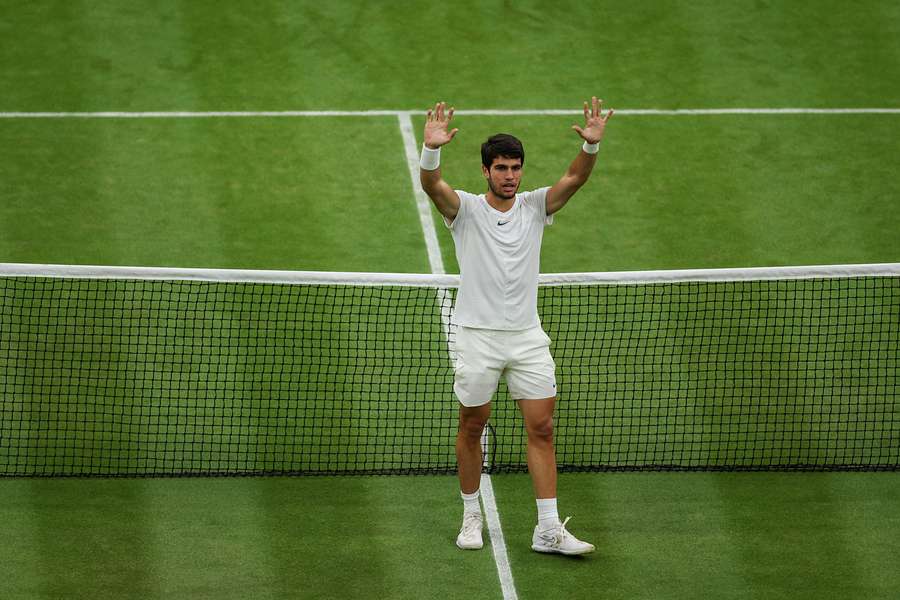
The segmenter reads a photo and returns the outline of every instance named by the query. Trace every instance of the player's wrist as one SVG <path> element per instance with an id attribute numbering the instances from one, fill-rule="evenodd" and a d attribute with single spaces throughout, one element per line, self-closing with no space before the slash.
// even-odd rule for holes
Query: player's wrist
<path id="1" fill-rule="evenodd" d="M 582 149 L 585 153 L 590 154 L 597 154 L 599 150 L 600 141 L 591 144 L 585 140 Z"/>
<path id="2" fill-rule="evenodd" d="M 423 144 L 420 160 L 420 169 L 431 171 L 438 169 L 440 165 L 440 155 L 441 149 L 439 145 L 437 148 L 430 148 L 427 144 Z"/>

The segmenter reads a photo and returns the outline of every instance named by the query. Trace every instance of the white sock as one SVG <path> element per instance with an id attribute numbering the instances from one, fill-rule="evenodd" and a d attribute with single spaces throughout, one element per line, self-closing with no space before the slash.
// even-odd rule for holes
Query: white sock
<path id="1" fill-rule="evenodd" d="M 472 513 L 481 514 L 481 508 L 479 500 L 480 496 L 480 490 L 477 490 L 471 494 L 460 492 L 464 505 L 464 513 Z"/>
<path id="2" fill-rule="evenodd" d="M 554 527 L 558 527 L 561 523 L 558 514 L 556 498 L 536 499 L 538 514 L 538 527 L 541 532 Z"/>

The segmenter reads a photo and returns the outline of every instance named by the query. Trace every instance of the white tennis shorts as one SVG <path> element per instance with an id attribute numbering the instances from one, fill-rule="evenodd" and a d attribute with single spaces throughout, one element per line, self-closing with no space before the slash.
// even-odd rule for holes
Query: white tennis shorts
<path id="1" fill-rule="evenodd" d="M 511 397 L 515 400 L 550 398 L 556 396 L 555 364 L 549 349 L 551 340 L 540 326 L 525 330 L 511 331 L 471 328 L 459 326 L 456 335 L 456 358 L 454 391 L 460 403 L 468 408 L 488 404 L 496 390 L 501 376 L 505 376 Z"/>

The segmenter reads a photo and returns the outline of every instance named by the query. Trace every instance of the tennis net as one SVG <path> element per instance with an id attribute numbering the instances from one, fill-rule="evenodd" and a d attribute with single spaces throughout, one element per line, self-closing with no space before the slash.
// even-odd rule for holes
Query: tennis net
<path id="1" fill-rule="evenodd" d="M 79 476 L 454 473 L 457 404 L 452 392 L 455 328 L 449 322 L 459 277 L 453 276 L 129 268 L 0 264 L 0 476 Z M 900 264 L 825 267 L 542 275 L 538 309 L 552 342 L 560 390 L 554 433 L 561 471 L 624 470 L 897 470 L 900 466 Z M 488 472 L 525 471 L 525 434 L 515 406 L 502 383 L 494 404 L 485 457 Z"/>

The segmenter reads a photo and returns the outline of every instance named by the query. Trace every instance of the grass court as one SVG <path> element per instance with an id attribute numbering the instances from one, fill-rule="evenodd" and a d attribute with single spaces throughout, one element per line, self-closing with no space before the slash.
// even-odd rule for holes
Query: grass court
<path id="1" fill-rule="evenodd" d="M 576 109 L 593 93 L 615 109 L 592 179 L 557 216 L 543 239 L 542 272 L 562 272 L 900 262 L 900 188 L 895 157 L 900 154 L 900 7 L 884 2 L 625 2 L 279 3 L 264 0 L 251 5 L 173 1 L 127 6 L 111 2 L 2 2 L 0 13 L 0 262 L 425 273 L 429 263 L 404 149 L 401 114 L 410 111 L 419 146 L 426 107 L 441 99 L 464 111 Z M 453 545 L 461 511 L 456 480 L 450 476 L 393 477 L 0 479 L 0 560 L 9 567 L 0 585 L 3 598 L 503 598 L 491 548 L 463 554 Z M 536 512 L 527 475 L 492 477 L 518 598 L 894 598 L 900 589 L 894 558 L 900 550 L 897 473 L 634 473 L 561 475 L 560 508 L 576 534 L 599 548 L 582 561 L 534 554 L 528 546 Z M 454 187 L 482 192 L 478 147 L 488 135 L 502 130 L 522 138 L 527 152 L 523 190 L 553 184 L 581 146 L 571 127 L 578 114 L 459 114 L 460 133 L 443 154 L 443 175 Z M 384 114 L 339 116 L 41 117 L 21 113 L 371 111 Z M 890 112 L 628 114 L 639 109 L 895 109 Z M 433 211 L 444 268 L 457 273 L 451 237 Z"/>

